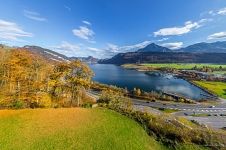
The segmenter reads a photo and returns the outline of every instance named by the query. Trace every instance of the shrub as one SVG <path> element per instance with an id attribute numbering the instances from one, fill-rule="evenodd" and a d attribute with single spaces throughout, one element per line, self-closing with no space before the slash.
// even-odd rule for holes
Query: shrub
<path id="1" fill-rule="evenodd" d="M 45 92 L 39 94 L 39 99 L 37 103 L 37 106 L 40 107 L 44 108 L 49 107 L 51 107 L 52 103 L 51 96 L 47 93 L 43 93 Z"/>
<path id="2" fill-rule="evenodd" d="M 81 107 L 88 108 L 92 108 L 92 104 L 90 103 L 85 103 L 81 105 Z"/>
<path id="3" fill-rule="evenodd" d="M 19 109 L 24 108 L 25 105 L 23 101 L 17 100 L 16 100 L 12 103 L 11 107 L 15 109 Z"/>

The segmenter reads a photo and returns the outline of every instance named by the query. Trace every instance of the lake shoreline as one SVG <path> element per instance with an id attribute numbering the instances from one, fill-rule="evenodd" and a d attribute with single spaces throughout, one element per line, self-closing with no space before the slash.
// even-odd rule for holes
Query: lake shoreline
<path id="1" fill-rule="evenodd" d="M 181 76 L 176 75 L 178 74 L 172 73 L 168 73 L 170 74 L 177 78 L 182 79 L 199 88 L 207 93 L 212 96 L 216 98 L 214 99 L 220 100 L 218 95 L 214 93 L 206 88 L 199 85 L 194 82 L 192 82 L 194 81 Z M 157 69 L 149 70 L 145 69 L 147 70 L 143 69 L 139 69 L 139 68 L 140 67 L 136 68 L 125 66 L 120 66 L 126 69 L 133 70 L 134 70 L 145 73 L 145 74 L 149 75 L 149 72 L 157 72 L 161 74 L 165 74 L 165 72 Z"/>
<path id="2" fill-rule="evenodd" d="M 101 64 L 94 64 L 96 65 L 91 65 L 91 67 L 96 75 L 97 76 L 94 76 L 93 80 L 100 83 L 111 85 L 115 85 L 122 88 L 126 88 L 132 91 L 135 87 L 147 92 L 154 91 L 173 93 L 177 94 L 185 98 L 186 99 L 191 99 L 198 102 L 199 101 L 208 98 L 204 95 L 211 96 L 206 92 L 200 88 L 196 86 L 195 86 L 188 81 L 183 79 L 184 78 L 179 78 L 175 76 L 171 76 L 172 73 L 169 73 L 169 74 L 165 76 L 164 74 L 160 76 L 156 75 L 151 76 L 146 73 L 148 71 L 144 70 L 128 69 L 124 67 L 120 66 L 105 64 L 107 65 Z M 159 70 L 155 70 L 158 71 L 159 73 Z M 165 73 L 167 72 L 162 72 Z"/>

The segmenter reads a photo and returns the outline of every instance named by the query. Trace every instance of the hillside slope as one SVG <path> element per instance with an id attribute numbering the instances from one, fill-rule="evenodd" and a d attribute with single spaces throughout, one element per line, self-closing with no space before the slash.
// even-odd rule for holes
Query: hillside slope
<path id="1" fill-rule="evenodd" d="M 142 53 L 136 52 L 131 52 L 129 53 L 121 53 L 115 56 L 110 59 L 103 60 L 99 61 L 99 63 L 104 64 L 117 64 L 119 65 L 129 63 L 226 63 L 226 53 L 193 53 L 177 52 L 179 53 L 169 52 L 165 53 L 157 52 Z"/>
<path id="2" fill-rule="evenodd" d="M 40 55 L 48 60 L 50 60 L 58 62 L 67 61 L 71 61 L 69 60 L 71 59 L 66 56 L 62 54 L 56 52 L 52 50 L 47 49 L 37 46 L 24 46 L 23 48 L 39 55 Z"/>
<path id="3" fill-rule="evenodd" d="M 189 52 L 200 52 L 204 53 L 208 52 L 209 53 L 226 53 L 226 41 L 217 41 L 219 42 L 209 43 L 205 43 L 205 42 L 194 44 L 184 48 L 182 48 L 178 51 Z"/>
<path id="4" fill-rule="evenodd" d="M 162 150 L 167 149 L 147 135 L 145 131 L 134 121 L 113 111 L 102 109 L 93 109 L 71 108 L 67 108 L 65 109 L 46 109 L 24 110 L 0 110 L 0 141 L 1 149 L 21 149 L 25 150 L 42 149 L 63 149 L 72 150 L 76 149 L 78 150 L 85 149 L 83 150 L 100 149 L 114 149 L 143 150 Z"/>

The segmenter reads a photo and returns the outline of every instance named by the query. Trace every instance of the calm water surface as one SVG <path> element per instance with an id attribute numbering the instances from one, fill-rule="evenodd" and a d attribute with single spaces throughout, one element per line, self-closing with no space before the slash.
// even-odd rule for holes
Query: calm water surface
<path id="1" fill-rule="evenodd" d="M 97 64 L 93 64 L 91 65 L 90 66 L 95 74 L 93 80 L 101 83 L 113 85 L 124 88 L 126 87 L 130 90 L 136 87 L 146 91 L 163 91 L 171 93 L 176 93 L 180 95 L 182 95 L 188 98 L 196 99 L 197 100 L 201 99 L 206 98 L 205 95 L 209 95 L 206 92 L 197 87 L 182 79 L 176 78 L 171 75 L 157 76 L 151 76 L 146 74 L 142 72 L 139 72 L 135 70 L 128 70 L 123 68 L 119 66 L 113 65 Z"/>

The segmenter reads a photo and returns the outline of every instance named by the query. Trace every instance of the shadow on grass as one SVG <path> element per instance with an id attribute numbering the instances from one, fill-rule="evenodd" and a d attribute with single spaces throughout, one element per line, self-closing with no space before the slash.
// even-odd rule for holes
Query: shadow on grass
<path id="1" fill-rule="evenodd" d="M 224 92 L 223 95 L 226 95 L 226 89 L 223 89 Z"/>

